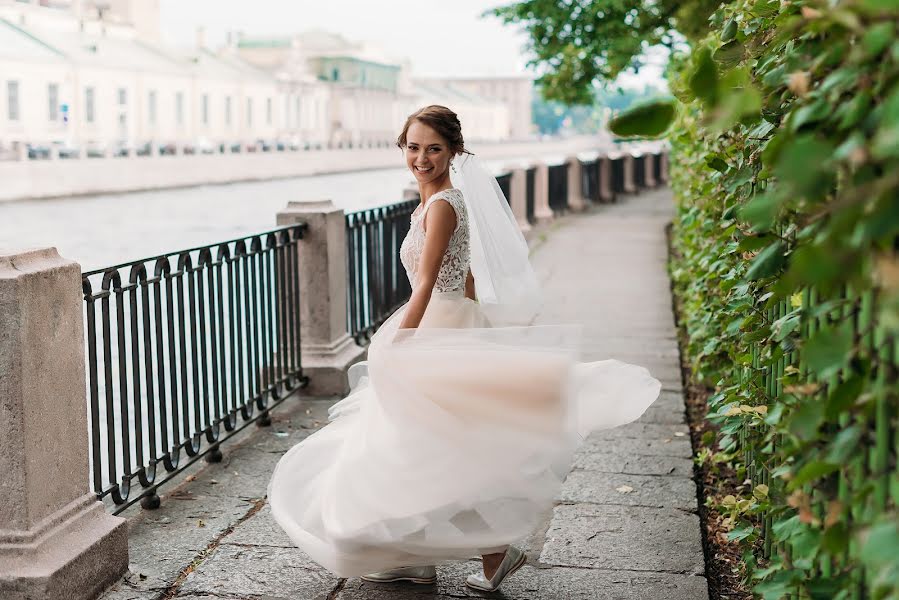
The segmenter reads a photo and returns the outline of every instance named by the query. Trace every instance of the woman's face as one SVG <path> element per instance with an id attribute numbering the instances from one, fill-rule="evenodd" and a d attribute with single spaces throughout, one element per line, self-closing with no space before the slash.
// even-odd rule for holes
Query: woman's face
<path id="1" fill-rule="evenodd" d="M 448 144 L 434 129 L 418 121 L 414 121 L 408 128 L 407 133 L 405 153 L 407 166 L 420 184 L 438 180 L 446 176 L 450 160 L 452 156 Z"/>

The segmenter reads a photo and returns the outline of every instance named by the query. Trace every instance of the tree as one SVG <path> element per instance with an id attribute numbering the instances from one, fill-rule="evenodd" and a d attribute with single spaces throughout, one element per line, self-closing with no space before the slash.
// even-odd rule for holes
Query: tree
<path id="1" fill-rule="evenodd" d="M 533 54 L 527 65 L 538 67 L 543 71 L 536 82 L 546 100 L 555 100 L 571 105 L 586 105 L 594 103 L 597 83 L 610 81 L 629 68 L 640 69 L 640 58 L 648 47 L 660 45 L 673 49 L 683 40 L 701 37 L 708 31 L 707 19 L 719 4 L 719 0 L 691 0 L 687 2 L 640 0 L 636 2 L 617 0 L 526 0 L 485 11 L 485 16 L 491 15 L 502 19 L 504 23 L 522 25 L 529 34 L 528 48 Z"/>

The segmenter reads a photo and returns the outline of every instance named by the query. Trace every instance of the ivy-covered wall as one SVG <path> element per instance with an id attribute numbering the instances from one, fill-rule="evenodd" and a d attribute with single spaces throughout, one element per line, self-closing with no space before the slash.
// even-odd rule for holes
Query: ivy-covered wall
<path id="1" fill-rule="evenodd" d="M 744 495 L 721 499 L 730 539 L 742 541 L 756 593 L 765 598 L 899 598 L 899 344 L 899 90 L 899 0 L 829 2 L 763 0 L 727 2 L 711 15 L 711 34 L 671 62 L 671 89 L 679 101 L 670 137 L 673 149 L 672 178 L 679 209 L 672 232 L 676 257 L 672 266 L 694 376 L 712 389 L 708 418 L 721 426 L 717 460 L 732 461 L 739 475 L 751 481 Z M 633 116 L 623 118 L 620 127 L 633 123 Z"/>

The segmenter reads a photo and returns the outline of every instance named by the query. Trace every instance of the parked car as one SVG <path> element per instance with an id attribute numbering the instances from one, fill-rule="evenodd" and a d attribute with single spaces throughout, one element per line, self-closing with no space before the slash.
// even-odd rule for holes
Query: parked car
<path id="1" fill-rule="evenodd" d="M 58 154 L 58 157 L 62 159 L 76 158 L 79 156 L 80 152 L 78 147 L 65 141 L 54 141 L 52 144 Z"/>
<path id="2" fill-rule="evenodd" d="M 47 145 L 29 144 L 26 145 L 27 151 L 27 155 L 29 159 L 50 159 L 50 147 Z"/>
<path id="3" fill-rule="evenodd" d="M 86 157 L 91 158 L 102 158 L 106 156 L 107 144 L 103 142 L 90 142 L 86 145 L 85 152 Z"/>

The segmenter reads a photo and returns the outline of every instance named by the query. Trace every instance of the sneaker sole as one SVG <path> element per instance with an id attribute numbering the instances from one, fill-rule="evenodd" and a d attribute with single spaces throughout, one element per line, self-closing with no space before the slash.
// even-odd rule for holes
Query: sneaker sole
<path id="1" fill-rule="evenodd" d="M 503 581 L 522 567 L 526 563 L 527 557 L 526 553 L 523 552 L 519 560 L 506 574 L 500 582 L 495 588 L 490 588 L 474 585 L 466 581 L 465 585 L 469 587 L 480 591 L 491 592 L 498 590 Z"/>
<path id="2" fill-rule="evenodd" d="M 391 583 L 403 581 L 408 581 L 417 584 L 432 584 L 436 583 L 436 577 L 430 578 L 399 577 L 397 577 L 390 579 L 373 579 L 362 576 L 361 579 L 368 582 L 379 583 Z"/>

